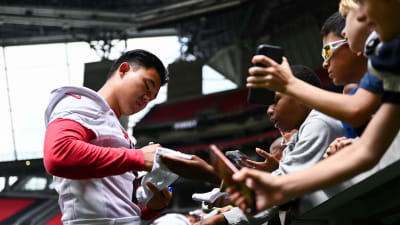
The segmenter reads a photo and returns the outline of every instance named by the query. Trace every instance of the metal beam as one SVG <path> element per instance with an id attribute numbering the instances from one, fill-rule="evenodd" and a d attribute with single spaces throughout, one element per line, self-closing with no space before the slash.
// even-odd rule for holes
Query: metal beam
<path id="1" fill-rule="evenodd" d="M 214 4 L 215 4 L 215 0 L 188 0 L 190 1 L 181 2 L 169 5 L 162 7 L 157 8 L 150 10 L 145 11 L 140 13 L 139 14 L 138 16 L 142 18 L 143 17 L 155 14 L 158 14 L 168 12 L 185 8 L 190 8 L 197 5 L 204 3 L 209 4 L 207 5 Z"/>
<path id="2" fill-rule="evenodd" d="M 15 27 L 15 35 L 2 32 L 3 36 L 0 40 L 0 44 L 4 46 L 10 45 L 33 44 L 77 41 L 86 40 L 99 40 L 95 38 L 101 37 L 101 33 L 119 36 L 115 39 L 138 37 L 172 35 L 177 35 L 176 29 L 157 29 L 149 30 L 149 28 L 170 22 L 219 10 L 239 5 L 250 0 L 190 0 L 182 2 L 169 4 L 169 5 L 151 9 L 139 13 L 123 12 L 117 12 L 104 10 L 78 9 L 68 9 L 22 6 L 0 6 L 0 26 L 0 33 L 3 27 Z M 27 27 L 38 27 L 31 32 L 19 33 L 18 30 L 23 30 Z"/>
<path id="3" fill-rule="evenodd" d="M 228 8 L 236 6 L 248 1 L 249 0 L 237 0 L 231 1 L 233 0 L 229 1 L 226 1 L 222 3 L 212 5 L 194 10 L 192 9 L 179 13 L 171 13 L 163 15 L 156 14 L 150 15 L 142 19 L 141 23 L 138 24 L 138 29 L 144 29 L 148 27 L 159 25 L 165 23 L 174 21 L 198 15 Z"/>
<path id="4" fill-rule="evenodd" d="M 86 41 L 97 40 L 97 38 L 92 34 L 81 32 L 79 33 L 71 34 L 71 33 L 52 35 L 40 35 L 36 36 L 22 37 L 4 38 L 0 39 L 0 46 L 7 46 L 24 45 L 37 44 L 54 43 L 73 42 Z M 153 29 L 149 30 L 145 30 L 139 32 L 135 30 L 127 31 L 125 34 L 127 38 L 146 37 L 165 36 L 177 35 L 177 31 L 174 29 Z M 112 34 L 109 38 L 114 39 L 121 39 L 121 36 L 117 34 Z M 101 35 L 101 33 L 97 33 L 99 38 Z"/>
<path id="5" fill-rule="evenodd" d="M 0 14 L 9 15 L 30 15 L 46 17 L 56 17 L 60 16 L 68 18 L 115 18 L 133 20 L 137 17 L 135 13 L 116 12 L 95 10 L 66 9 L 48 8 L 32 7 L 10 6 L 0 6 Z"/>
<path id="6" fill-rule="evenodd" d="M 67 18 L 45 17 L 27 16 L 17 15 L 19 16 L 11 15 L 0 15 L 0 20 L 2 24 L 30 25 L 45 26 L 60 27 L 67 28 L 76 27 L 80 28 L 95 27 L 101 27 L 112 28 L 116 30 L 122 30 L 130 28 L 135 27 L 135 23 L 131 22 L 116 21 L 95 19 L 77 19 Z"/>
<path id="7" fill-rule="evenodd" d="M 44 26 L 67 27 L 88 27 L 92 26 L 99 27 L 108 27 L 120 30 L 135 27 L 144 27 L 153 26 L 157 24 L 174 21 L 180 19 L 202 14 L 235 6 L 242 4 L 249 0 L 230 0 L 220 1 L 198 0 L 193 0 L 185 2 L 174 4 L 142 12 L 138 14 L 132 13 L 116 12 L 89 10 L 57 9 L 30 7 L 0 6 L 0 23 L 4 23 L 22 25 L 37 25 Z"/>

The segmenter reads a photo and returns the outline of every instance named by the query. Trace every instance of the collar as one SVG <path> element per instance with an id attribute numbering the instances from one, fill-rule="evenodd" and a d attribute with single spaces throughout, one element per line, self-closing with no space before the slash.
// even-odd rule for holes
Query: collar
<path id="1" fill-rule="evenodd" d="M 113 107 L 110 106 L 110 107 L 118 119 L 120 119 L 120 116 Z"/>

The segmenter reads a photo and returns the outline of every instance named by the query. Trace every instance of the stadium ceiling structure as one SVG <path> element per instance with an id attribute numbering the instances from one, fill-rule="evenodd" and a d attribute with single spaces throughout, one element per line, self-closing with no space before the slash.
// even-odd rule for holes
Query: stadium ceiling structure
<path id="1" fill-rule="evenodd" d="M 338 0 L 321 1 L 315 0 L 298 1 L 294 0 L 158 0 L 102 0 L 98 1 L 76 0 L 3 0 L 0 4 L 0 45 L 4 46 L 82 41 L 89 42 L 101 40 L 108 45 L 112 39 L 124 40 L 128 38 L 170 35 L 177 35 L 186 47 L 182 54 L 190 54 L 205 59 L 209 59 L 220 49 L 230 44 L 255 39 L 271 31 L 271 22 L 291 20 L 300 14 L 307 12 L 319 18 L 326 18 L 326 12 L 337 10 Z"/>

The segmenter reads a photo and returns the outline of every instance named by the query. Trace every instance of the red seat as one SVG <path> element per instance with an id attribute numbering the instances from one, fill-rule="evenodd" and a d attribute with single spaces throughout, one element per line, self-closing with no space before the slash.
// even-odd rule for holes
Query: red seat
<path id="1" fill-rule="evenodd" d="M 45 225 L 62 225 L 61 219 L 62 215 L 60 212 L 59 214 L 58 214 L 44 224 Z"/>
<path id="2" fill-rule="evenodd" d="M 201 111 L 210 107 L 220 97 L 217 95 L 209 95 L 187 100 L 181 101 L 173 103 L 165 103 L 154 108 L 149 116 L 145 118 L 144 122 L 147 124 L 162 123 L 162 122 L 175 121 L 183 120 L 193 118 L 195 114 Z"/>
<path id="3" fill-rule="evenodd" d="M 230 113 L 250 108 L 250 110 L 261 106 L 249 105 L 247 101 L 248 89 L 244 88 L 209 95 L 201 96 L 193 99 L 183 100 L 178 102 L 168 103 L 161 104 L 152 109 L 150 113 L 143 119 L 142 123 L 147 125 L 166 122 L 175 121 L 180 121 L 194 118 L 196 114 L 206 110 L 211 109 L 215 110 L 217 114 L 230 114 Z"/>
<path id="4" fill-rule="evenodd" d="M 0 199 L 0 222 L 8 218 L 22 210 L 32 204 L 35 201 L 32 199 Z"/>

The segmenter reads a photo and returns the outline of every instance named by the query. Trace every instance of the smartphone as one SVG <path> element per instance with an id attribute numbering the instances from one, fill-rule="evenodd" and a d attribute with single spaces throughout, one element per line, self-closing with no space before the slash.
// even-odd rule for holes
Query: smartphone
<path id="1" fill-rule="evenodd" d="M 274 92 L 268 90 L 264 88 L 250 88 L 248 94 L 248 101 L 250 104 L 265 105 L 269 105 L 273 103 L 274 99 Z M 274 60 L 275 61 L 280 64 L 282 62 L 282 58 L 284 54 L 284 53 L 283 49 L 279 46 L 269 45 L 266 44 L 262 44 L 258 46 L 256 51 L 256 55 L 264 55 Z M 261 64 L 256 64 L 255 66 L 265 67 L 265 65 Z"/>
<path id="2" fill-rule="evenodd" d="M 251 159 L 247 155 L 243 153 L 238 150 L 234 150 L 232 151 L 228 151 L 224 154 L 228 157 L 228 159 L 232 160 L 237 164 L 239 165 L 238 161 L 239 162 L 243 165 L 247 167 L 252 168 L 252 165 L 249 164 L 242 159 Z"/>
<path id="3" fill-rule="evenodd" d="M 239 172 L 239 171 L 233 164 L 221 151 L 216 145 L 210 145 L 210 149 L 209 153 L 212 165 L 217 173 L 218 176 L 222 179 L 225 184 L 229 186 L 234 185 L 243 195 L 245 197 L 249 207 L 246 211 L 248 213 L 252 213 L 256 212 L 254 192 L 247 187 L 244 182 L 238 182 L 233 180 L 232 177 L 233 174 Z"/>

